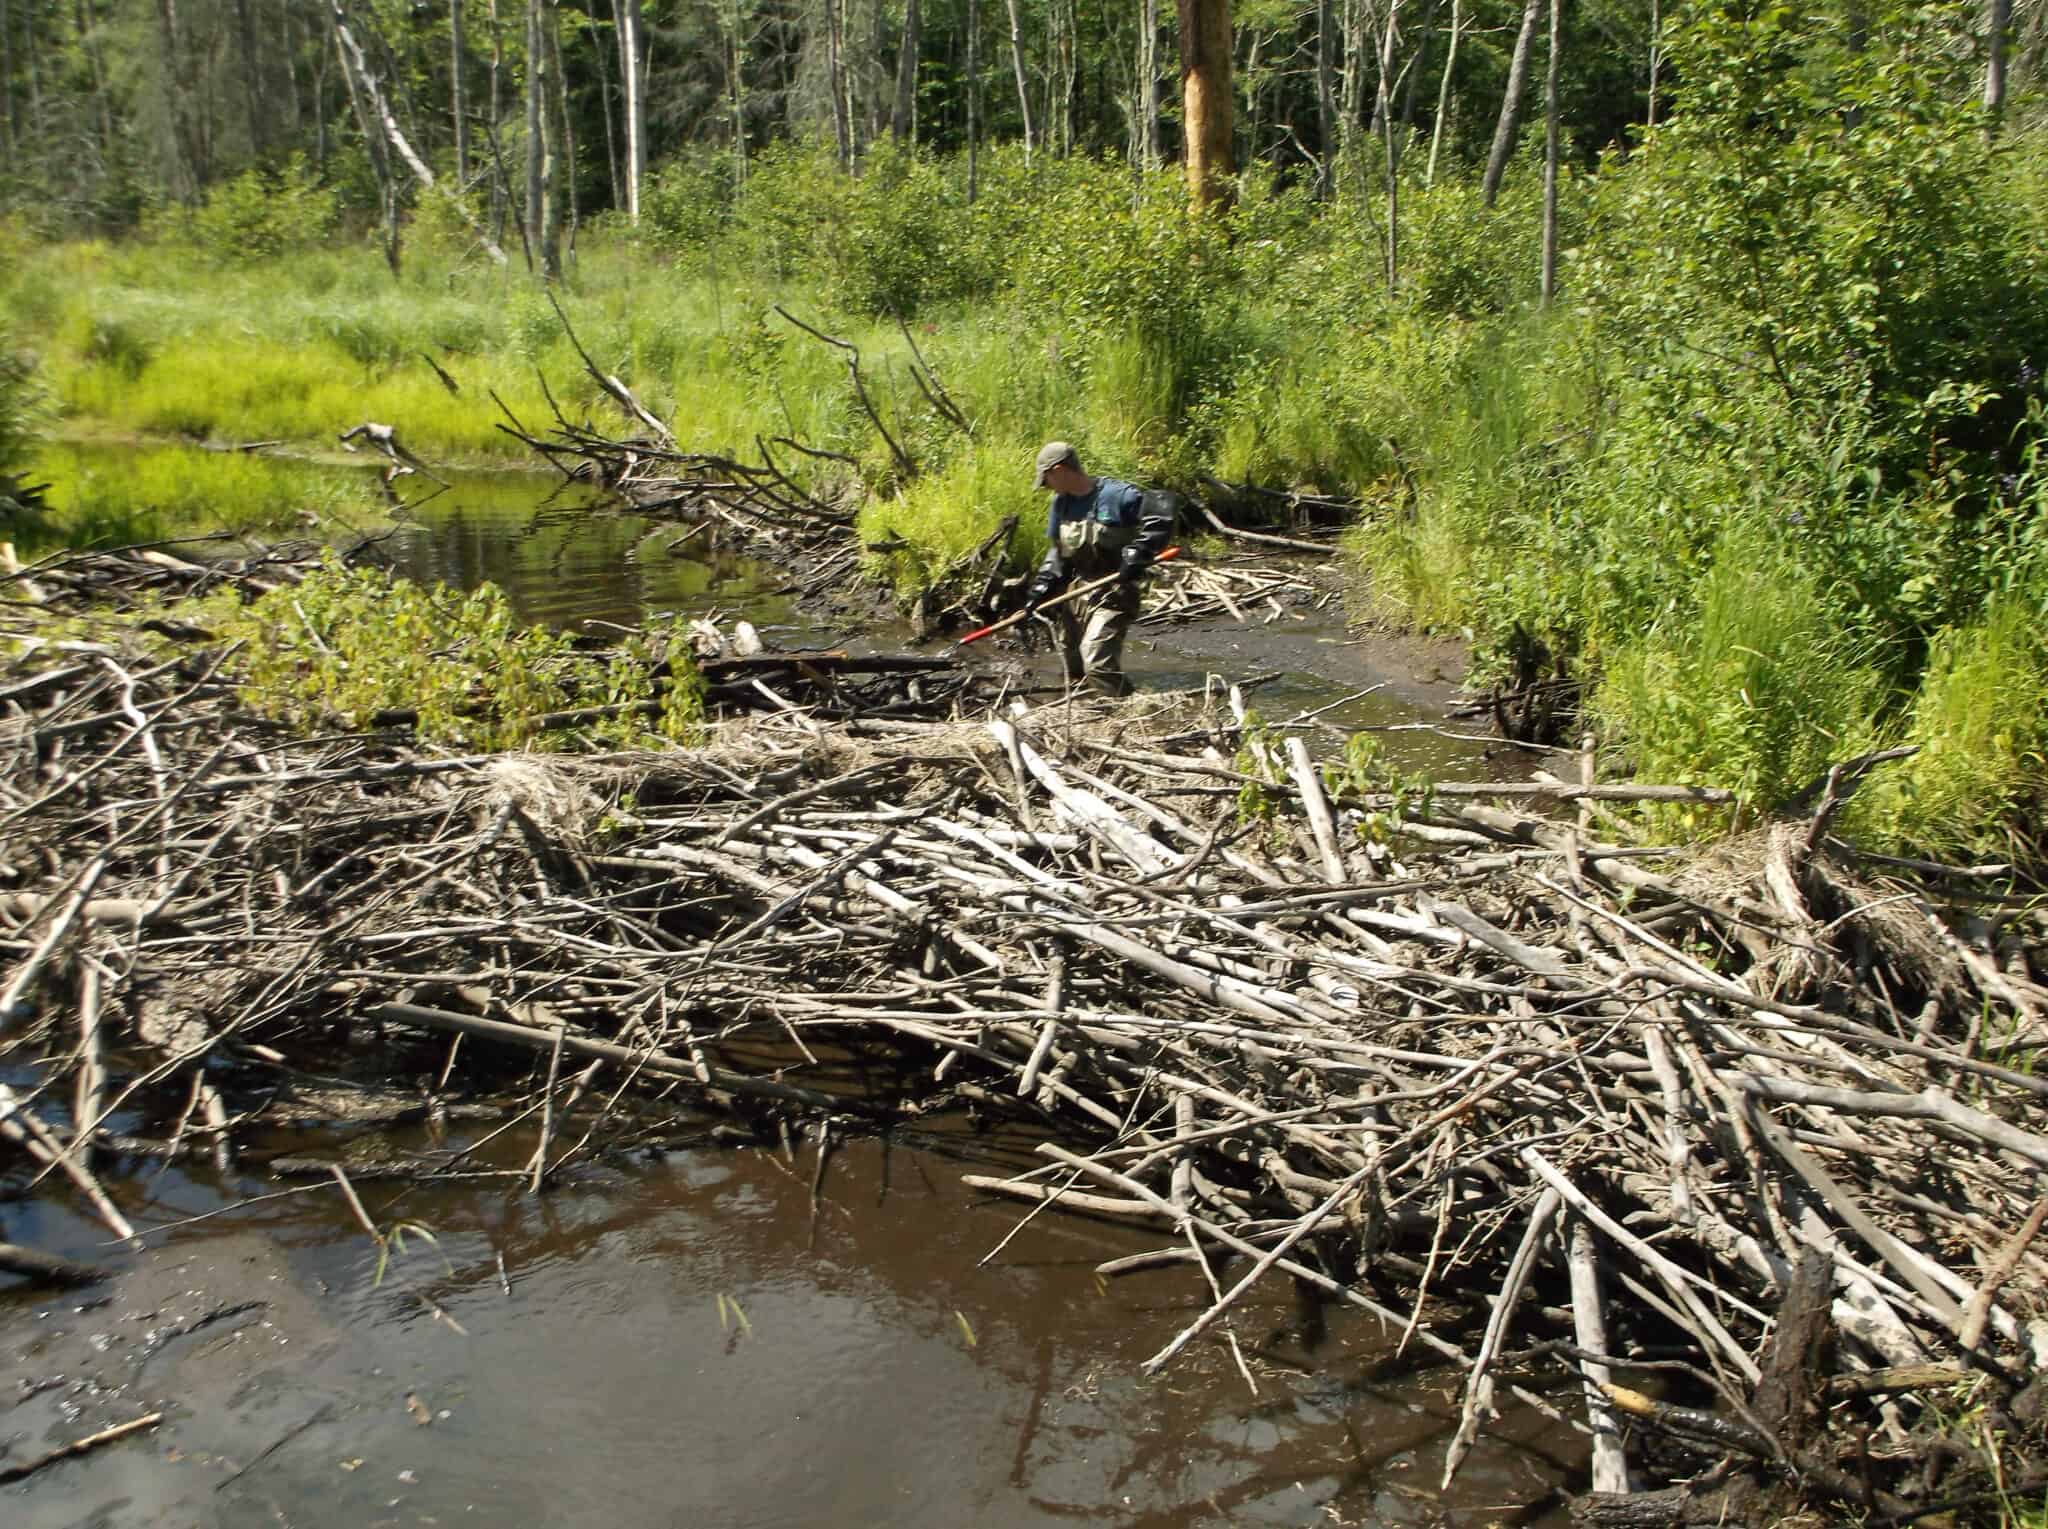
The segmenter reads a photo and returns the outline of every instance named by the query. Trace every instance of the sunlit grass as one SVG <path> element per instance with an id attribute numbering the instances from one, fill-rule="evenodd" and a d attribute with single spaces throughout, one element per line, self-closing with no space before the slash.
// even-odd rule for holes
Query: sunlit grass
<path id="1" fill-rule="evenodd" d="M 342 516 L 361 518 L 373 513 L 377 503 L 372 476 L 362 471 L 236 452 L 216 452 L 188 446 L 159 446 L 125 449 L 53 444 L 39 451 L 30 476 L 46 484 L 47 514 L 7 530 L 23 551 L 58 545 L 116 544 L 219 531 L 238 533 L 303 528 Z"/>

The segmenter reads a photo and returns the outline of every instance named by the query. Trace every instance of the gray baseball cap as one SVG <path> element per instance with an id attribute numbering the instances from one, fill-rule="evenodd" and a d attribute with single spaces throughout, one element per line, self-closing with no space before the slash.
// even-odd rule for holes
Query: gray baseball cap
<path id="1" fill-rule="evenodd" d="M 1041 488 L 1046 487 L 1046 474 L 1052 469 L 1063 464 L 1079 467 L 1079 459 L 1074 447 L 1069 442 L 1054 440 L 1041 447 L 1036 456 L 1035 485 Z"/>

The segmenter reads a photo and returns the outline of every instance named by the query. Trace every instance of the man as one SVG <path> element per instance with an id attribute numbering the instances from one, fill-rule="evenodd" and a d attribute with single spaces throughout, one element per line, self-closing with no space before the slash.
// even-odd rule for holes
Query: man
<path id="1" fill-rule="evenodd" d="M 1052 491 L 1047 531 L 1049 548 L 1034 579 L 1024 609 L 1029 615 L 1071 582 L 1083 584 L 1114 574 L 1115 581 L 1083 598 L 1057 607 L 1046 616 L 1055 622 L 1062 662 L 1068 684 L 1087 684 L 1110 695 L 1125 696 L 1132 689 L 1121 668 L 1122 646 L 1140 605 L 1140 585 L 1144 571 L 1165 548 L 1174 530 L 1175 500 L 1169 493 L 1142 491 L 1123 481 L 1086 475 L 1072 444 L 1056 440 L 1041 447 L 1036 460 L 1036 486 Z"/>

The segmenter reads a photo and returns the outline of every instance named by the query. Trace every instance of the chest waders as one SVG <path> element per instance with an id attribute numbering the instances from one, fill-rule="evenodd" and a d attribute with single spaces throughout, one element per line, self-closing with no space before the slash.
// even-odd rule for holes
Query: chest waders
<path id="1" fill-rule="evenodd" d="M 1054 621 L 1065 679 L 1070 686 L 1085 683 L 1108 694 L 1123 696 L 1133 688 L 1122 670 L 1122 650 L 1129 629 L 1140 608 L 1140 591 L 1135 583 L 1119 581 L 1050 613 Z M 1085 582 L 1118 571 L 1123 550 L 1135 540 L 1140 530 L 1133 515 L 1127 525 L 1121 517 L 1107 518 L 1099 507 L 1109 494 L 1125 490 L 1125 486 L 1103 479 L 1088 513 L 1059 520 L 1056 537 L 1058 548 L 1074 581 Z"/>

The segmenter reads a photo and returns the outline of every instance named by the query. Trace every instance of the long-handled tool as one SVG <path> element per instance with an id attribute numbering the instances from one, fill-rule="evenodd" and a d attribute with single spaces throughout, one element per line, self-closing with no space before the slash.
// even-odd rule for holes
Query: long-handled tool
<path id="1" fill-rule="evenodd" d="M 1020 610 L 992 624 L 972 631 L 957 639 L 956 646 L 964 646 L 992 634 L 1006 629 L 1023 621 L 1027 616 L 1043 612 L 1101 589 L 1115 582 L 1121 577 L 1121 573 L 1113 573 L 1078 586 L 1044 602 L 1033 611 Z M 1168 547 L 1159 554 L 1154 563 L 1162 563 L 1176 558 L 1181 550 L 1177 545 Z"/>

